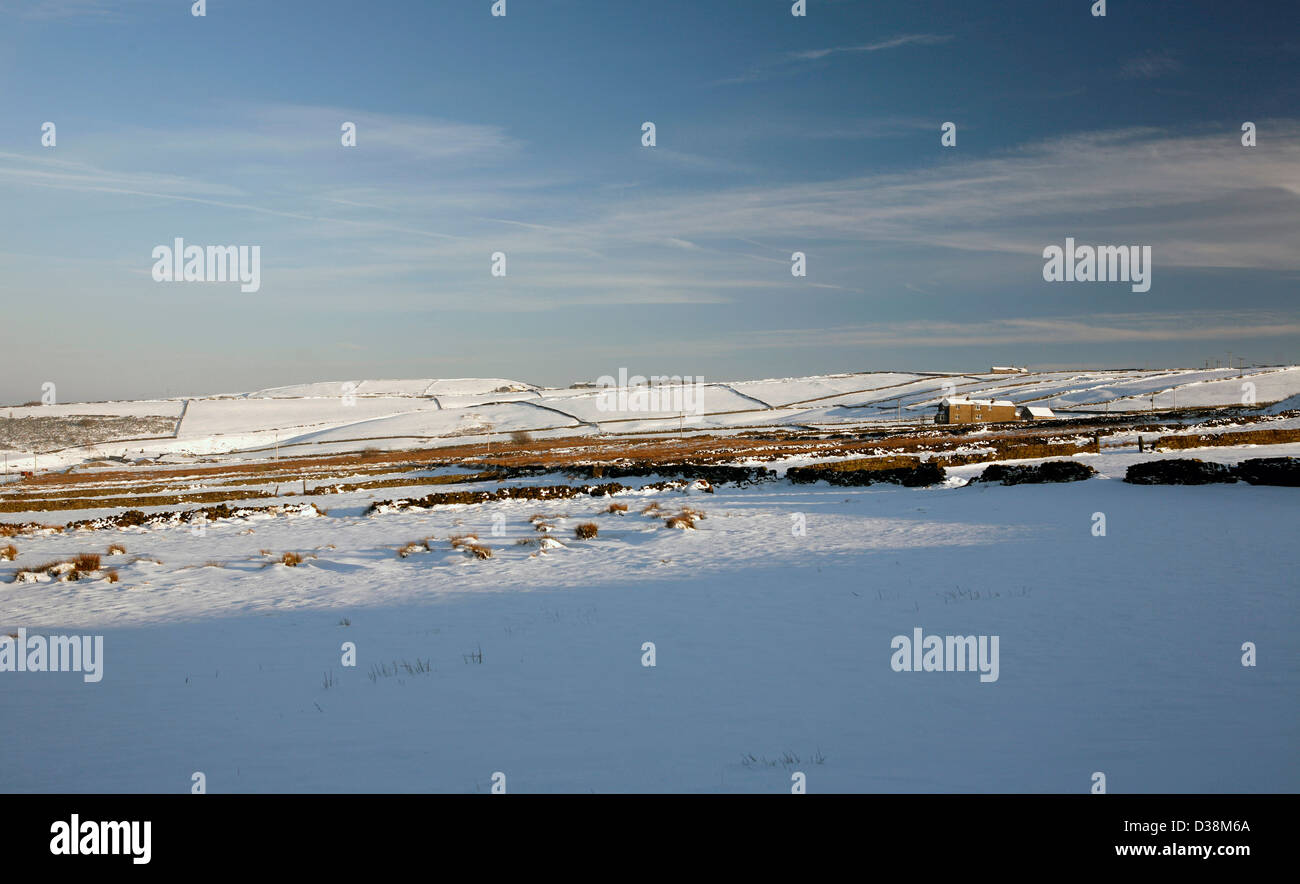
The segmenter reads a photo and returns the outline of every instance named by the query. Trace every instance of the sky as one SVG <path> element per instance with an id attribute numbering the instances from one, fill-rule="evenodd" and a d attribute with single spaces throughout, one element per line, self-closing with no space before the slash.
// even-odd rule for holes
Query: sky
<path id="1" fill-rule="evenodd" d="M 491 15 L 492 0 L 209 0 L 202 18 L 184 0 L 0 0 L 0 403 L 37 400 L 48 381 L 62 402 L 228 392 L 313 381 L 375 378 L 504 377 L 557 386 L 610 374 L 677 375 L 723 380 L 874 370 L 975 371 L 1006 363 L 1036 368 L 1197 366 L 1234 357 L 1265 365 L 1300 361 L 1300 35 L 1293 2 L 1110 1 L 1104 18 L 1092 15 L 1093 0 L 807 0 L 805 17 L 791 15 L 792 0 L 506 0 L 506 16 Z M 1151 290 L 1135 293 L 1127 282 L 1046 282 L 1044 248 L 1081 243 L 1151 247 Z M 155 281 L 153 249 L 181 237 L 187 245 L 260 247 L 261 288 L 252 293 L 231 282 Z M 1256 124 L 1256 146 L 1242 146 L 1242 123 Z M 342 145 L 343 123 L 356 124 L 356 146 Z M 806 276 L 792 275 L 794 252 L 806 255 Z M 655 123 L 655 146 L 643 146 L 643 122 Z M 55 145 L 42 145 L 43 123 L 55 123 Z M 505 253 L 505 276 L 492 275 L 495 252 Z M 955 146 L 941 143 L 946 122 L 955 123 Z"/>

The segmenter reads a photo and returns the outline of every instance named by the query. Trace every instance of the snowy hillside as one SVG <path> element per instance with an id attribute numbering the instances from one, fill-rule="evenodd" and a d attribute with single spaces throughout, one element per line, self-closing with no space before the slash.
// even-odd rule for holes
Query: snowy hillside
<path id="1" fill-rule="evenodd" d="M 1300 367 L 1258 369 L 1059 371 L 1004 375 L 878 372 L 642 388 L 545 388 L 506 378 L 337 381 L 271 388 L 244 394 L 194 397 L 182 400 L 17 407 L 4 409 L 12 417 L 94 415 L 166 416 L 177 418 L 172 439 L 125 440 L 63 451 L 54 443 L 41 448 L 50 466 L 72 464 L 89 455 L 259 452 L 274 446 L 299 453 L 437 446 L 473 440 L 503 439 L 518 433 L 577 435 L 723 431 L 745 428 L 843 428 L 927 424 L 944 396 L 1008 399 L 1018 405 L 1048 406 L 1060 417 L 1234 406 L 1267 411 L 1270 405 L 1300 394 Z"/>

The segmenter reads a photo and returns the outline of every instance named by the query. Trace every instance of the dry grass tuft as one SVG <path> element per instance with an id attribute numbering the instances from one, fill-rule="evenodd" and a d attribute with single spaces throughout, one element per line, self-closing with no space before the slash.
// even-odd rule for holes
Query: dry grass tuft
<path id="1" fill-rule="evenodd" d="M 127 551 L 124 545 L 117 543 L 113 543 L 108 546 L 107 555 L 111 556 L 116 555 L 124 555 Z"/>
<path id="2" fill-rule="evenodd" d="M 575 536 L 579 539 L 590 539 L 598 536 L 598 525 L 588 522 L 577 525 L 574 530 Z"/>
<path id="3" fill-rule="evenodd" d="M 429 551 L 430 549 L 427 539 L 420 541 L 414 541 L 410 542 L 398 549 L 397 554 L 399 558 L 405 558 L 416 552 L 422 552 Z"/>
<path id="4" fill-rule="evenodd" d="M 464 546 L 465 549 L 474 555 L 477 559 L 487 559 L 492 557 L 492 550 L 490 547 L 476 543 L 469 543 Z"/>
<path id="5" fill-rule="evenodd" d="M 612 513 L 626 513 L 629 508 L 627 504 L 615 502 L 609 504 L 609 505 L 605 512 Z"/>
<path id="6" fill-rule="evenodd" d="M 3 548 L 0 548 L 0 561 L 15 561 L 19 554 L 17 548 L 11 544 Z"/>
<path id="7" fill-rule="evenodd" d="M 109 583 L 114 584 L 119 582 L 119 573 L 115 570 L 108 570 L 105 575 L 106 578 Z"/>
<path id="8" fill-rule="evenodd" d="M 665 519 L 665 527 L 686 530 L 695 530 L 697 518 L 702 518 L 702 514 L 697 513 L 689 508 L 685 508 L 679 513 Z"/>
<path id="9" fill-rule="evenodd" d="M 87 554 L 79 554 L 71 560 L 77 572 L 94 572 L 100 570 L 101 559 L 99 555 L 86 553 Z"/>
<path id="10" fill-rule="evenodd" d="M 284 565 L 292 567 L 299 565 L 303 561 L 302 556 L 294 552 L 285 552 L 282 557 L 281 561 Z"/>

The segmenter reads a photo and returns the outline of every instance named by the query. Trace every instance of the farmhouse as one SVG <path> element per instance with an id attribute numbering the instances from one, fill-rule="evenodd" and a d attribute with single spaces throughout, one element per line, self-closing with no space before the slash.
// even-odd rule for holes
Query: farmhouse
<path id="1" fill-rule="evenodd" d="M 1023 406 L 1019 408 L 1019 417 L 1023 420 L 1047 420 L 1055 417 L 1053 412 L 1049 408 L 1036 406 Z"/>
<path id="2" fill-rule="evenodd" d="M 1008 400 L 972 399 L 962 397 L 949 397 L 941 400 L 935 422 L 942 424 L 993 422 L 1013 421 L 1018 420 L 1016 405 Z"/>

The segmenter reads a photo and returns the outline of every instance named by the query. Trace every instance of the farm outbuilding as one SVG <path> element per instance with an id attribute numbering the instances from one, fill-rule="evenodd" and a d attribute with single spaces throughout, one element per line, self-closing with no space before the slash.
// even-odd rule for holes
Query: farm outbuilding
<path id="1" fill-rule="evenodd" d="M 1021 419 L 1030 421 L 1035 420 L 1044 420 L 1053 419 L 1055 416 L 1050 408 L 1035 406 L 1022 406 L 1019 410 Z"/>

